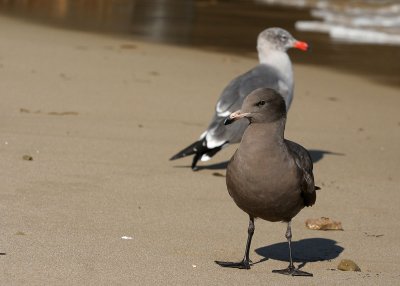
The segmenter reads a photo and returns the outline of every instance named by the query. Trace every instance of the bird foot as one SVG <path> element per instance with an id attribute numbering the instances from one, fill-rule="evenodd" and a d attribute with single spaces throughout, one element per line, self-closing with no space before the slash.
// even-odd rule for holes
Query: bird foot
<path id="1" fill-rule="evenodd" d="M 305 272 L 295 268 L 294 266 L 288 266 L 288 268 L 280 270 L 274 270 L 271 272 L 276 273 L 287 275 L 296 276 L 306 276 L 311 277 L 314 275 L 311 273 Z"/>
<path id="2" fill-rule="evenodd" d="M 230 262 L 216 261 L 214 262 L 222 267 L 232 268 L 245 269 L 250 269 L 250 261 L 244 259 L 240 262 Z"/>

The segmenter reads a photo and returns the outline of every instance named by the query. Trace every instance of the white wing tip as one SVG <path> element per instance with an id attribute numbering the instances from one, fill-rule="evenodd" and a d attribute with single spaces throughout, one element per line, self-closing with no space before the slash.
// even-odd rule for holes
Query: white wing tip
<path id="1" fill-rule="evenodd" d="M 210 160 L 212 158 L 210 157 L 209 156 L 205 154 L 205 156 L 204 154 L 201 158 L 201 161 L 204 161 L 202 162 Z"/>

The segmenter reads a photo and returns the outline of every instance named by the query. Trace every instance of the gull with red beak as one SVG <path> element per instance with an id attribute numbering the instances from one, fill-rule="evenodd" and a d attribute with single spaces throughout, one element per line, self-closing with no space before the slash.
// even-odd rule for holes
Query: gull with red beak
<path id="1" fill-rule="evenodd" d="M 286 30 L 279 28 L 268 28 L 260 33 L 257 40 L 257 47 L 259 60 L 259 64 L 247 72 L 233 79 L 224 89 L 217 102 L 215 109 L 215 113 L 206 131 L 202 133 L 199 139 L 170 158 L 170 161 L 191 155 L 194 155 L 191 167 L 193 170 L 197 170 L 197 164 L 198 160 L 205 161 L 209 159 L 227 145 L 240 142 L 246 126 L 245 122 L 241 122 L 232 126 L 225 126 L 224 121 L 227 116 L 241 107 L 244 100 L 251 92 L 259 88 L 270 88 L 279 92 L 282 96 L 285 102 L 287 111 L 291 104 L 293 97 L 293 89 L 294 85 L 292 65 L 289 57 L 287 53 L 287 49 L 294 48 L 306 51 L 308 48 L 308 44 L 297 40 Z"/>

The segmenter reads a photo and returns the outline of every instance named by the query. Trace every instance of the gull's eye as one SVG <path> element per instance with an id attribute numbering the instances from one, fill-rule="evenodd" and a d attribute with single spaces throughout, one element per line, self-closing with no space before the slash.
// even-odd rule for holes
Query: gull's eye
<path id="1" fill-rule="evenodd" d="M 286 42 L 288 39 L 289 38 L 285 35 L 281 35 L 280 38 L 280 39 L 282 42 Z"/>
<path id="2" fill-rule="evenodd" d="M 263 100 L 259 102 L 258 101 L 257 106 L 260 106 L 258 107 L 265 105 L 266 102 Z"/>

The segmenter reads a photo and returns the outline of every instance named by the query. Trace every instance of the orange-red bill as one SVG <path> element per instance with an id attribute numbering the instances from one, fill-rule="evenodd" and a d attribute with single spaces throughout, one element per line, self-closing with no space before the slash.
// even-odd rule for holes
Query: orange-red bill
<path id="1" fill-rule="evenodd" d="M 307 51 L 309 46 L 308 45 L 306 42 L 296 41 L 294 44 L 294 48 L 295 48 L 299 49 L 303 51 Z"/>

